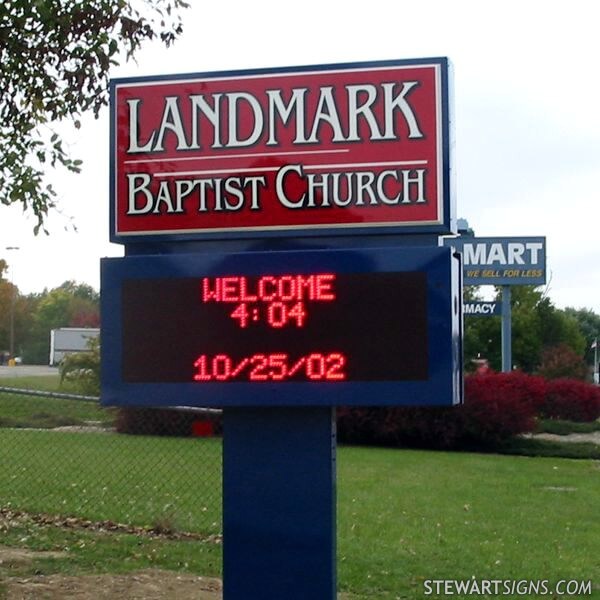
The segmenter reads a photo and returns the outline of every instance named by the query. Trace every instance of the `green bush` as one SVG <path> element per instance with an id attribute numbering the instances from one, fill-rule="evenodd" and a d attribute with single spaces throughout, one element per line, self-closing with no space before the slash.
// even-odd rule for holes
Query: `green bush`
<path id="1" fill-rule="evenodd" d="M 71 382 L 76 390 L 82 394 L 99 396 L 100 392 L 100 338 L 90 338 L 87 343 L 89 350 L 85 352 L 80 352 L 67 355 L 61 363 L 59 368 L 61 384 L 66 381 Z"/>

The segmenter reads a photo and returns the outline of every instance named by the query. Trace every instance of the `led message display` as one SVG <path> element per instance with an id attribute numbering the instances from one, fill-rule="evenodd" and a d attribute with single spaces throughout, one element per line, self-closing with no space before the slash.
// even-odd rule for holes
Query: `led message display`
<path id="1" fill-rule="evenodd" d="M 210 277 L 154 280 L 125 280 L 123 286 L 123 379 L 128 382 L 228 382 L 243 381 L 254 382 L 319 381 L 328 382 L 426 379 L 428 374 L 427 296 L 425 274 L 421 272 L 344 274 L 329 272 L 274 275 Z M 161 350 L 175 346 L 178 351 L 166 354 Z"/>
<path id="2" fill-rule="evenodd" d="M 453 404 L 457 397 L 460 334 L 459 265 L 446 248 L 250 253 L 223 255 L 138 256 L 103 260 L 102 318 L 103 322 L 103 403 L 165 405 L 182 403 L 206 406 L 253 404 L 370 404 L 417 403 L 432 394 L 434 404 Z"/>
<path id="3" fill-rule="evenodd" d="M 114 80 L 111 84 L 112 159 L 111 164 L 111 236 L 114 241 L 136 242 L 151 236 L 197 238 L 242 235 L 288 235 L 302 230 L 306 235 L 387 228 L 414 229 L 421 231 L 450 232 L 450 155 L 447 59 L 428 59 L 304 67 Z"/>

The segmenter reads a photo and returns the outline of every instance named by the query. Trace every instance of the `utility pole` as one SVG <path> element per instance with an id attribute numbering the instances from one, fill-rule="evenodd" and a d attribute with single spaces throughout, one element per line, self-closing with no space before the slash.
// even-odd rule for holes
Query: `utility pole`
<path id="1" fill-rule="evenodd" d="M 591 347 L 594 349 L 594 362 L 593 379 L 595 384 L 600 384 L 600 376 L 598 360 L 598 339 L 597 335 Z"/>

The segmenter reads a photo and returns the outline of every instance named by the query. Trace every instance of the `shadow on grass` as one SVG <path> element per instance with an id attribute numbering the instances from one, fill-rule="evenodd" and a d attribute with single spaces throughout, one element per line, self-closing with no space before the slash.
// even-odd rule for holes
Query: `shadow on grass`
<path id="1" fill-rule="evenodd" d="M 26 418 L 22 418 L 0 417 L 0 427 L 17 428 L 49 429 L 67 426 L 83 426 L 87 423 L 80 419 L 46 413 L 35 413 Z"/>
<path id="2" fill-rule="evenodd" d="M 600 431 L 600 421 L 584 422 L 576 422 L 557 419 L 543 419 L 538 422 L 536 429 L 536 433 L 548 433 L 558 435 L 567 435 L 573 433 L 592 433 L 596 431 Z"/>
<path id="3" fill-rule="evenodd" d="M 501 454 L 543 457 L 558 457 L 576 459 L 600 459 L 600 445 L 589 442 L 562 442 L 529 438 L 513 438 L 488 451 L 496 452 Z"/>

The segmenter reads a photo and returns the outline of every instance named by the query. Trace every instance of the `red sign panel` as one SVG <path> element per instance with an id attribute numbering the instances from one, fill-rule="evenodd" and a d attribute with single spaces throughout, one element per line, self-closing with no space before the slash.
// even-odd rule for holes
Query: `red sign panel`
<path id="1" fill-rule="evenodd" d="M 447 62 L 444 58 L 418 61 L 205 74 L 154 79 L 120 80 L 112 82 L 112 236 L 115 241 L 127 241 L 168 234 L 186 238 L 265 234 L 331 233 L 395 227 L 407 230 L 448 231 L 450 218 L 447 83 Z"/>

